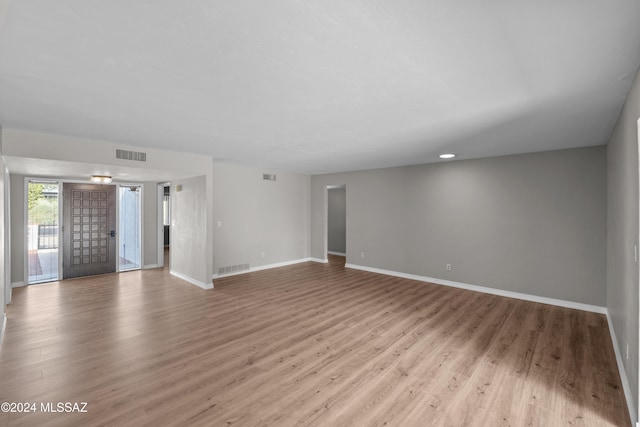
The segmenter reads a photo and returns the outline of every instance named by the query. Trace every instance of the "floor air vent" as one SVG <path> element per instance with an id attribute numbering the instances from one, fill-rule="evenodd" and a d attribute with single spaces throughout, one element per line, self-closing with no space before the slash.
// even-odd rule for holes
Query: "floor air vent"
<path id="1" fill-rule="evenodd" d="M 120 149 L 116 149 L 116 158 L 118 159 L 122 159 L 126 160 L 146 162 L 146 153 L 144 152 L 138 152 Z"/>
<path id="2" fill-rule="evenodd" d="M 230 266 L 222 267 L 219 268 L 219 273 L 217 274 L 221 275 L 239 272 L 246 271 L 250 270 L 250 266 L 248 262 L 244 264 L 234 265 Z"/>

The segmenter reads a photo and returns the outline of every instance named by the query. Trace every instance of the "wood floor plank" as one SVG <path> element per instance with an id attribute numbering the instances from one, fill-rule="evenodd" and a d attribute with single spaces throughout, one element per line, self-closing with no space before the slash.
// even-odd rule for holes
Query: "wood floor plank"
<path id="1" fill-rule="evenodd" d="M 329 264 L 308 263 L 217 279 L 214 290 L 201 290 L 170 275 L 166 269 L 138 271 L 25 287 L 14 290 L 12 304 L 7 307 L 8 323 L 0 357 L 0 402 L 88 402 L 87 413 L 0 413 L 0 425 L 134 425 L 351 426 L 356 425 L 441 426 L 598 425 L 627 427 L 630 423 L 605 316 L 343 268 L 344 258 L 332 256 Z"/>

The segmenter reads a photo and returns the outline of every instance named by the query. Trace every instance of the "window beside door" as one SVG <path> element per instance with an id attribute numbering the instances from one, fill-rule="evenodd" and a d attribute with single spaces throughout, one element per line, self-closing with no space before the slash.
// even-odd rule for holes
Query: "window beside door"
<path id="1" fill-rule="evenodd" d="M 141 253 L 141 203 L 142 187 L 139 185 L 121 185 L 119 191 L 119 270 L 122 271 L 138 269 L 142 268 Z"/>
<path id="2" fill-rule="evenodd" d="M 60 242 L 59 225 L 59 183 L 52 181 L 43 181 L 29 180 L 27 186 L 27 284 L 33 284 L 58 280 L 59 276 L 59 246 Z"/>

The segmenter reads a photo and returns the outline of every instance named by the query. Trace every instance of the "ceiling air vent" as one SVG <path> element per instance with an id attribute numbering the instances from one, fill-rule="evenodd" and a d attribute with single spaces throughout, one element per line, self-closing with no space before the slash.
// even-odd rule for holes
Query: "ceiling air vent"
<path id="1" fill-rule="evenodd" d="M 116 158 L 118 159 L 122 159 L 126 160 L 146 162 L 146 153 L 144 152 L 138 152 L 120 149 L 116 149 Z"/>
<path id="2" fill-rule="evenodd" d="M 272 181 L 276 181 L 276 175 L 274 174 L 263 174 L 263 180 Z"/>

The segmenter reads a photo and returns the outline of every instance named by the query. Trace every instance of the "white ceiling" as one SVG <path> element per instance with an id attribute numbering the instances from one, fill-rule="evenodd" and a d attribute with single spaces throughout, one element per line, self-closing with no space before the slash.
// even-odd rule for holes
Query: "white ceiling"
<path id="1" fill-rule="evenodd" d="M 305 173 L 320 173 L 434 162 L 440 152 L 455 152 L 461 159 L 603 144 L 607 143 L 640 62 L 640 0 L 466 1 L 435 0 L 301 1 L 192 1 L 0 0 L 0 123 L 5 127 L 108 140 L 144 147 L 175 149 L 211 155 L 215 158 Z"/>

